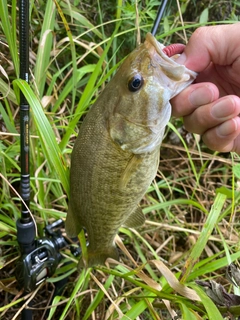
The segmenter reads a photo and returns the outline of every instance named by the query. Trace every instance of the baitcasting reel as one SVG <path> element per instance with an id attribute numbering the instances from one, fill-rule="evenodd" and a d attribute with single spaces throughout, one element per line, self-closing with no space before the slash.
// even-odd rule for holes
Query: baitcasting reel
<path id="1" fill-rule="evenodd" d="M 21 247 L 22 249 L 22 254 L 16 266 L 16 278 L 21 288 L 24 288 L 24 292 L 30 292 L 34 290 L 37 286 L 47 278 L 51 277 L 54 273 L 62 257 L 59 251 L 61 249 L 67 245 L 67 243 L 65 239 L 62 235 L 60 228 L 64 226 L 64 222 L 60 219 L 45 227 L 45 237 L 41 239 L 34 240 L 35 234 L 35 228 L 33 227 L 33 232 L 30 234 L 26 234 L 25 224 L 23 224 L 21 229 L 21 223 L 22 222 L 18 221 L 18 241 L 23 244 Z M 29 241 L 29 236 L 33 238 L 32 245 L 30 250 L 26 250 L 26 245 L 24 248 L 24 238 Z"/>

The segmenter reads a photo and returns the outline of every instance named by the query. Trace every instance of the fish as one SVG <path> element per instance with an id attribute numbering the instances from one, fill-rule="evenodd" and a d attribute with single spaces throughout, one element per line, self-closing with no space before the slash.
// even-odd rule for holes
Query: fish
<path id="1" fill-rule="evenodd" d="M 195 80 L 196 73 L 179 64 L 175 61 L 177 56 L 168 57 L 168 49 L 164 54 L 165 46 L 157 41 L 153 35 L 147 33 L 145 41 L 129 54 L 88 112 L 82 123 L 72 151 L 70 171 L 70 194 L 65 227 L 66 232 L 69 237 L 76 237 L 84 227 L 89 237 L 86 260 L 80 259 L 79 268 L 86 267 L 86 268 L 104 264 L 107 258 L 118 260 L 119 256 L 114 239 L 120 227 L 136 228 L 144 224 L 145 217 L 139 204 L 156 175 L 159 163 L 160 149 L 165 129 L 171 115 L 171 105 L 169 101 Z"/>

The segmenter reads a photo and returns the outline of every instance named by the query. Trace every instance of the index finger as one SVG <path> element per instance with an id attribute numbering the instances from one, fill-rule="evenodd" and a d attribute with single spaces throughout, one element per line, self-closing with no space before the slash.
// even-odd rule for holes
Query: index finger
<path id="1" fill-rule="evenodd" d="M 172 110 L 172 115 L 178 117 L 185 116 L 191 114 L 194 110 L 200 106 L 208 104 L 216 100 L 219 96 L 219 92 L 217 87 L 212 83 L 205 82 L 207 83 L 201 83 L 193 84 L 189 86 L 171 100 Z"/>

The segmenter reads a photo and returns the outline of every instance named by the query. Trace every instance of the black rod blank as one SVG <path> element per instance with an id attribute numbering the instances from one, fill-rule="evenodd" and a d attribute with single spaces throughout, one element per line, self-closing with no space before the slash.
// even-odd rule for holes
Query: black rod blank
<path id="1" fill-rule="evenodd" d="M 27 207 L 29 207 L 30 201 L 30 185 L 29 162 L 29 140 L 30 136 L 29 131 L 29 105 L 25 97 L 21 91 L 20 96 L 20 134 L 21 156 L 21 195 L 25 203 L 26 204 L 22 203 L 21 217 L 22 223 L 27 223 L 31 221 L 31 217 L 28 211 Z M 29 0 L 19 0 L 19 44 L 20 66 L 20 78 L 25 81 L 29 82 Z"/>
<path id="2" fill-rule="evenodd" d="M 21 187 L 21 196 L 23 200 L 21 207 L 21 219 L 17 219 L 17 238 L 22 255 L 25 255 L 34 250 L 35 246 L 34 240 L 35 236 L 35 226 L 28 210 L 30 202 L 30 178 L 29 155 L 29 144 L 30 140 L 29 125 L 29 105 L 24 95 L 20 91 L 20 150 L 21 172 L 21 179 L 20 183 Z M 29 0 L 19 0 L 19 49 L 20 71 L 20 79 L 29 82 Z M 23 308 L 21 315 L 21 320 L 33 320 L 32 309 Z M 23 264 L 19 261 L 23 268 Z"/>
<path id="3" fill-rule="evenodd" d="M 169 0 L 165 0 L 163 1 L 162 1 L 160 6 L 159 7 L 156 18 L 154 22 L 154 24 L 151 31 L 152 35 L 155 36 L 161 19 L 162 19 L 163 14 L 165 10 L 166 5 L 168 1 Z"/>

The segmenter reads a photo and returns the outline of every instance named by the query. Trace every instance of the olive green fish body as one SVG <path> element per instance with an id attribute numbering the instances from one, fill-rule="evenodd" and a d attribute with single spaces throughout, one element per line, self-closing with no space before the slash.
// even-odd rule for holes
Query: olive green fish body
<path id="1" fill-rule="evenodd" d="M 88 253 L 88 265 L 103 263 L 106 259 L 105 252 L 112 252 L 111 256 L 116 259 L 117 255 L 114 245 L 114 238 L 120 226 L 125 225 L 131 227 L 143 224 L 144 218 L 138 204 L 142 198 L 151 182 L 155 176 L 159 161 L 159 147 L 152 152 L 141 155 L 135 155 L 128 151 L 124 151 L 115 143 L 109 137 L 109 133 L 107 129 L 107 121 L 99 105 L 94 106 L 87 116 L 82 125 L 72 153 L 72 163 L 76 163 L 75 170 L 71 170 L 70 185 L 71 183 L 71 199 L 69 207 L 72 217 L 68 216 L 66 224 L 67 233 L 76 237 L 84 225 L 88 233 L 89 244 Z M 96 257 L 99 257 L 96 262 Z"/>
<path id="2" fill-rule="evenodd" d="M 180 65 L 162 53 L 163 46 L 156 41 L 149 33 L 145 42 L 131 53 L 124 62 L 114 77 L 109 83 L 88 113 L 82 124 L 72 152 L 70 180 L 70 195 L 69 208 L 66 223 L 66 231 L 69 236 L 77 236 L 83 227 L 87 229 L 89 243 L 87 267 L 99 264 L 103 264 L 108 256 L 117 260 L 118 256 L 114 243 L 114 238 L 121 226 L 136 227 L 144 224 L 144 215 L 138 205 L 156 174 L 159 161 L 159 151 L 165 127 L 171 115 L 170 99 L 193 81 L 195 76 L 193 72 Z"/>

